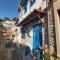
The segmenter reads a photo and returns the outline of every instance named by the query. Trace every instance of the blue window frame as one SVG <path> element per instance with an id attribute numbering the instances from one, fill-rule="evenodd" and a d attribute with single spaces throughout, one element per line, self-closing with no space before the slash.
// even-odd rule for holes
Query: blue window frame
<path id="1" fill-rule="evenodd" d="M 30 8 L 35 2 L 35 0 L 30 0 Z"/>

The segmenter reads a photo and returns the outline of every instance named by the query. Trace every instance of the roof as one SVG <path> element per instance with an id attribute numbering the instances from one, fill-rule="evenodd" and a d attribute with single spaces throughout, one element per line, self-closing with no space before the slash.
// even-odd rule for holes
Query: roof
<path id="1" fill-rule="evenodd" d="M 36 18 L 38 18 L 39 20 L 38 14 L 42 19 L 43 15 L 47 12 L 37 9 L 33 9 L 35 10 L 29 14 L 28 15 L 28 16 L 21 21 L 18 25 L 19 26 L 21 26 L 29 22 L 30 21 L 31 21 Z"/>

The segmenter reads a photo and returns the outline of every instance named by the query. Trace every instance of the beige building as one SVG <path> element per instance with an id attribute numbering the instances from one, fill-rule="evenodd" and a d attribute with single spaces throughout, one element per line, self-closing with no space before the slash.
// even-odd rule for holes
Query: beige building
<path id="1" fill-rule="evenodd" d="M 55 26 L 56 34 L 56 38 L 57 50 L 57 56 L 59 56 L 60 58 L 60 0 L 55 0 L 53 4 L 54 6 L 54 16 L 55 20 L 54 18 L 55 22 Z"/>

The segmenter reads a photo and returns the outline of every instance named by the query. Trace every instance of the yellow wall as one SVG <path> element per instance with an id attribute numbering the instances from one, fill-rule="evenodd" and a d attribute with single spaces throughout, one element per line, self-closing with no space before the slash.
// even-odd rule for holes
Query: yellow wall
<path id="1" fill-rule="evenodd" d="M 56 10 L 60 9 L 60 0 L 58 0 L 54 2 L 54 11 L 55 23 L 56 33 L 56 37 L 57 49 L 57 55 L 60 56 L 60 21 L 58 13 L 58 11 Z"/>

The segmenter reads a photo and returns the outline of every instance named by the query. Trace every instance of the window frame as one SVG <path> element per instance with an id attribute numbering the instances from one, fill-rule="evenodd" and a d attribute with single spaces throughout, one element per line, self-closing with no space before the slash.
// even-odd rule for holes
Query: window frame
<path id="1" fill-rule="evenodd" d="M 37 0 L 32 0 L 34 1 L 30 0 L 30 7 L 34 6 L 33 5 L 36 1 Z"/>

